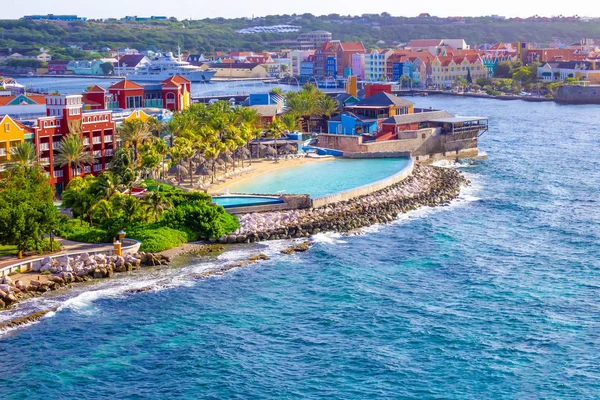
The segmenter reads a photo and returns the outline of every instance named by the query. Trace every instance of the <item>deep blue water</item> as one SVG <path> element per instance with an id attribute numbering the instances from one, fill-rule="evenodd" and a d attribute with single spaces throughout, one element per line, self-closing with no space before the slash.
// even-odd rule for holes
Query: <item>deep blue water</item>
<path id="1" fill-rule="evenodd" d="M 345 191 L 375 182 L 393 175 L 409 167 L 410 159 L 406 158 L 383 158 L 381 159 L 329 159 L 313 163 L 304 164 L 291 168 L 286 168 L 264 173 L 255 178 L 243 180 L 231 185 L 227 188 L 231 193 L 266 194 L 275 194 L 282 191 L 286 194 L 308 194 L 315 198 L 333 194 Z"/>
<path id="2" fill-rule="evenodd" d="M 281 199 L 272 197 L 248 196 L 232 196 L 229 195 L 225 196 L 212 197 L 213 202 L 226 208 L 236 206 L 244 206 L 257 205 L 279 203 L 284 202 Z"/>
<path id="3" fill-rule="evenodd" d="M 490 158 L 464 169 L 474 185 L 449 207 L 416 211 L 389 225 L 368 228 L 362 236 L 318 235 L 310 252 L 287 257 L 278 253 L 287 243 L 269 242 L 263 250 L 272 255 L 272 260 L 202 281 L 189 280 L 187 274 L 259 251 L 241 246 L 211 263 L 190 262 L 179 267 L 142 273 L 142 282 L 127 277 L 91 286 L 99 291 L 85 294 L 79 289 L 44 300 L 37 299 L 21 308 L 61 305 L 55 316 L 0 337 L 0 399 L 93 398 L 410 398 L 545 399 L 598 398 L 600 391 L 600 218 L 598 192 L 600 181 L 599 107 L 429 97 L 416 99 L 419 106 L 443 107 L 459 114 L 489 115 L 491 130 L 479 142 Z M 126 295 L 123 288 L 147 284 L 166 285 L 165 289 Z"/>

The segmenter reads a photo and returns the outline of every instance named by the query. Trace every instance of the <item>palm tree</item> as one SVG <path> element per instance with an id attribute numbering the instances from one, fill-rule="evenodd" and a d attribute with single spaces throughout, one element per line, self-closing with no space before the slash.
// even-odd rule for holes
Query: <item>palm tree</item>
<path id="1" fill-rule="evenodd" d="M 323 94 L 319 99 L 317 104 L 318 108 L 320 114 L 326 116 L 328 119 L 333 114 L 337 112 L 338 106 L 336 102 L 329 96 Z"/>
<path id="2" fill-rule="evenodd" d="M 56 164 L 61 168 L 68 166 L 67 171 L 67 182 L 72 178 L 72 170 L 76 168 L 83 168 L 83 164 L 94 164 L 96 161 L 88 147 L 83 144 L 80 135 L 76 133 L 71 133 L 63 138 L 57 150 L 57 154 L 53 157 Z"/>
<path id="3" fill-rule="evenodd" d="M 280 120 L 276 119 L 269 124 L 267 135 L 272 138 L 273 138 L 274 142 L 275 156 L 275 162 L 277 163 L 278 161 L 277 144 L 277 139 L 282 136 L 283 133 L 285 129 L 285 126 Z"/>
<path id="4" fill-rule="evenodd" d="M 16 166 L 27 168 L 31 167 L 36 164 L 37 158 L 35 152 L 35 148 L 33 144 L 29 142 L 20 142 L 15 146 L 11 148 L 11 153 L 10 158 L 12 167 L 18 167 Z"/>
<path id="5" fill-rule="evenodd" d="M 110 230 L 110 221 L 114 215 L 114 209 L 112 203 L 103 198 L 98 202 L 91 208 L 93 216 L 99 219 L 102 223 L 107 225 L 107 230 L 111 231 Z"/>
<path id="6" fill-rule="evenodd" d="M 137 166 L 138 154 L 138 147 L 144 143 L 151 135 L 148 125 L 144 122 L 138 119 L 134 119 L 132 120 L 123 122 L 119 128 L 118 133 L 122 140 L 128 143 L 132 146 L 133 150 L 133 160 Z"/>
<path id="7" fill-rule="evenodd" d="M 288 113 L 281 116 L 281 121 L 287 132 L 288 133 L 294 131 L 299 128 L 300 125 L 298 116 L 291 114 Z"/>
<path id="8" fill-rule="evenodd" d="M 109 200 L 113 195 L 119 191 L 119 184 L 120 178 L 116 175 L 110 171 L 106 171 L 99 175 L 98 176 L 94 185 L 94 190 L 102 199 Z"/>
<path id="9" fill-rule="evenodd" d="M 171 205 L 170 201 L 167 198 L 160 190 L 160 185 L 153 191 L 145 197 L 144 201 L 154 216 L 155 222 L 158 222 L 158 220 L 163 211 L 170 207 Z"/>

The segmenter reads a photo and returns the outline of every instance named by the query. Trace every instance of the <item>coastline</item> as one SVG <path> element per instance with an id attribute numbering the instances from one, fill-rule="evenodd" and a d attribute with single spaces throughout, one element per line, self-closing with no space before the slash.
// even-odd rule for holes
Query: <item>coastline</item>
<path id="1" fill-rule="evenodd" d="M 38 285 L 32 285 L 33 278 L 40 272 L 14 275 L 15 281 L 8 285 L 3 281 L 4 294 L 12 296 L 10 304 L 1 304 L 8 310 L 23 300 L 42 295 L 46 292 L 63 288 L 70 288 L 74 284 L 111 278 L 115 272 L 128 273 L 139 268 L 143 265 L 149 267 L 168 264 L 171 260 L 187 256 L 217 255 L 225 251 L 225 244 L 249 243 L 272 240 L 309 238 L 313 235 L 323 232 L 347 232 L 379 223 L 393 222 L 401 214 L 426 206 L 431 207 L 447 205 L 459 196 L 461 188 L 470 182 L 459 172 L 453 169 L 430 166 L 416 165 L 412 174 L 402 181 L 375 192 L 354 199 L 331 204 L 319 208 L 250 214 L 245 214 L 240 217 L 240 230 L 217 240 L 190 243 L 155 254 L 139 253 L 136 258 L 110 260 L 105 266 L 97 267 L 80 274 L 63 272 L 58 275 L 49 275 Z M 235 268 L 251 264 L 267 259 L 263 254 L 257 254 L 241 262 L 225 265 L 197 276 L 199 280 Z M 0 330 L 36 321 L 52 310 L 37 310 L 29 314 L 1 323 Z M 309 247 L 305 245 L 301 250 L 294 250 L 294 245 L 287 254 L 296 251 L 306 251 Z M 27 282 L 23 278 L 27 275 L 32 275 Z M 150 290 L 152 288 L 144 288 L 134 292 Z M 114 268 L 118 262 L 120 268 Z"/>

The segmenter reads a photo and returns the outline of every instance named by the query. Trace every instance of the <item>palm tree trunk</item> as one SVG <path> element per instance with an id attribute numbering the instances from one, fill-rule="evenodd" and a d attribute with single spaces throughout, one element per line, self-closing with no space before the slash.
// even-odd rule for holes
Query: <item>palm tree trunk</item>
<path id="1" fill-rule="evenodd" d="M 213 171 L 211 182 L 213 185 L 215 181 L 216 171 L 216 156 L 213 161 L 212 169 Z"/>
<path id="2" fill-rule="evenodd" d="M 193 178 L 192 161 L 190 157 L 189 159 L 189 164 L 190 182 L 190 187 L 193 187 Z"/>
<path id="3" fill-rule="evenodd" d="M 275 155 L 275 163 L 278 163 L 278 159 L 277 142 L 277 138 L 274 138 L 274 146 L 276 154 Z"/>

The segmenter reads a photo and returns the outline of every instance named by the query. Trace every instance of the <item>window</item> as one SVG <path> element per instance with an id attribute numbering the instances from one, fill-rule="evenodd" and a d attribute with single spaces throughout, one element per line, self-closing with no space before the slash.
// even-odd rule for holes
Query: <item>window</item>
<path id="1" fill-rule="evenodd" d="M 10 130 L 10 123 L 5 123 L 4 128 L 5 132 L 9 132 Z"/>

